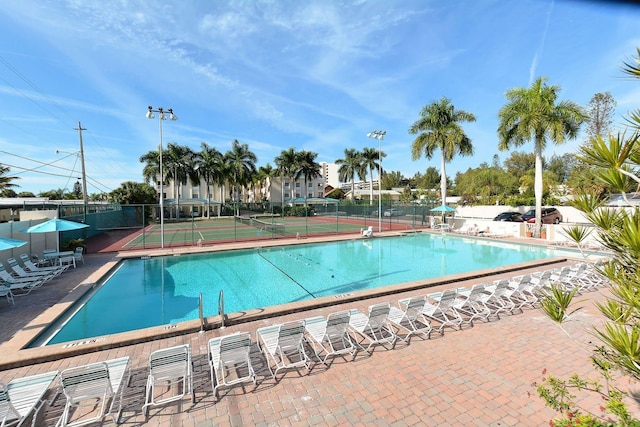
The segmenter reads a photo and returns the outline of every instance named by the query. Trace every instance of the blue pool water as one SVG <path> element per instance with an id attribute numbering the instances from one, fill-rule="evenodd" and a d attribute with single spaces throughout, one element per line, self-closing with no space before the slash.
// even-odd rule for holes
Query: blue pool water
<path id="1" fill-rule="evenodd" d="M 349 293 L 383 286 L 542 259 L 561 255 L 557 249 L 427 233 L 406 236 L 300 245 L 213 253 L 126 260 L 66 322 L 48 343 L 52 344 L 197 319 L 199 296 L 202 292 L 205 317 L 217 315 L 219 291 L 224 290 L 225 313 L 230 313 L 339 294 Z"/>

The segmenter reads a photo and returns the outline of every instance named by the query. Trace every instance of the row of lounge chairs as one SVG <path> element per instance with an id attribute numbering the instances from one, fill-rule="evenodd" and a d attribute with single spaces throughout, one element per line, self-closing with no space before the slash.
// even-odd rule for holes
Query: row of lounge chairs
<path id="1" fill-rule="evenodd" d="M 408 343 L 414 334 L 429 338 L 434 330 L 444 336 L 444 328 L 460 329 L 478 319 L 488 322 L 491 317 L 499 318 L 501 313 L 512 313 L 525 307 L 535 307 L 551 284 L 558 283 L 570 289 L 592 290 L 607 283 L 594 265 L 579 263 L 572 266 L 485 283 L 476 284 L 469 288 L 460 287 L 399 300 L 396 307 L 387 302 L 371 305 L 366 313 L 356 309 L 343 310 L 325 316 L 316 316 L 258 328 L 256 332 L 256 344 L 273 379 L 284 369 L 311 368 L 310 352 L 325 366 L 329 358 L 339 356 L 355 358 L 357 351 L 368 351 L 376 345 L 394 348 L 398 339 Z M 0 383 L 0 423 L 4 425 L 12 421 L 23 421 L 32 416 L 35 424 L 36 416 L 43 404 L 43 394 L 59 376 L 58 394 L 63 393 L 66 399 L 65 408 L 56 426 L 74 426 L 99 421 L 109 414 L 117 424 L 122 410 L 122 396 L 131 376 L 130 357 L 123 357 L 12 381 L 6 386 Z M 149 359 L 149 372 L 145 388 L 145 402 L 141 408 L 147 416 L 149 408 L 180 400 L 190 394 L 194 403 L 193 366 L 190 344 L 185 344 L 151 352 Z M 233 334 L 212 338 L 208 342 L 208 358 L 213 394 L 218 398 L 220 388 L 246 383 L 257 384 L 251 354 L 254 343 L 249 332 L 238 332 Z M 92 416 L 74 419 L 74 409 L 88 402 L 96 408 Z M 175 384 L 179 385 L 173 394 L 166 392 Z"/>
<path id="2" fill-rule="evenodd" d="M 4 296 L 13 305 L 15 305 L 14 297 L 25 295 L 56 278 L 67 270 L 71 264 L 64 264 L 49 266 L 37 266 L 26 253 L 19 256 L 23 264 L 21 266 L 15 258 L 9 258 L 7 262 L 9 269 L 5 268 L 4 264 L 0 262 L 0 297 Z"/>

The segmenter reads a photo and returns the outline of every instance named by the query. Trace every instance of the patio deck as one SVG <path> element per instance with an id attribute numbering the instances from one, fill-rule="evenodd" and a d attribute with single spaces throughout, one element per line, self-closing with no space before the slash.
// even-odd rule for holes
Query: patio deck
<path id="1" fill-rule="evenodd" d="M 339 303 L 328 307 L 310 308 L 302 312 L 283 314 L 230 326 L 146 341 L 102 350 L 95 348 L 90 352 L 0 371 L 0 380 L 6 382 L 14 378 L 128 355 L 132 357 L 132 382 L 125 391 L 121 425 L 187 426 L 294 425 L 351 425 L 402 426 L 423 425 L 528 426 L 547 425 L 554 414 L 537 395 L 534 383 L 542 381 L 543 372 L 565 378 L 574 373 L 585 375 L 594 373 L 588 357 L 596 342 L 589 330 L 602 319 L 592 302 L 602 300 L 609 291 L 600 290 L 578 297 L 575 305 L 583 307 L 562 329 L 537 310 L 525 309 L 523 313 L 508 315 L 488 323 L 479 322 L 460 331 L 447 330 L 442 338 L 435 332 L 429 340 L 415 336 L 408 345 L 399 341 L 392 351 L 377 346 L 371 355 L 361 351 L 353 361 L 338 357 L 327 367 L 315 361 L 310 370 L 287 371 L 272 379 L 255 345 L 252 354 L 258 377 L 257 385 L 221 389 L 219 400 L 212 394 L 206 348 L 210 338 L 240 331 L 249 331 L 256 342 L 255 330 L 260 327 L 350 308 L 365 310 L 370 304 L 386 301 L 396 304 L 399 298 L 424 293 L 413 291 Z M 27 296 L 16 298 L 16 307 L 0 301 L 0 362 L 21 357 L 17 338 L 34 324 L 47 322 L 46 309 L 53 307 L 71 291 L 92 280 L 91 276 L 117 257 L 113 254 L 90 254 L 85 257 L 87 263 Z M 184 343 L 191 344 L 194 360 L 195 405 L 186 397 L 180 402 L 151 409 L 148 421 L 142 411 L 149 353 L 154 350 Z M 54 425 L 63 410 L 64 398 L 59 395 L 52 403 L 53 391 L 36 425 Z M 454 286 L 470 286 L 481 279 L 464 280 L 432 288 L 431 292 Z M 585 396 L 583 403 L 597 412 L 601 401 L 593 396 Z M 488 281 L 517 274 L 503 272 L 481 280 Z M 635 414 L 640 412 L 637 402 L 630 402 L 630 408 Z M 629 383 L 630 391 L 637 391 L 637 384 Z"/>

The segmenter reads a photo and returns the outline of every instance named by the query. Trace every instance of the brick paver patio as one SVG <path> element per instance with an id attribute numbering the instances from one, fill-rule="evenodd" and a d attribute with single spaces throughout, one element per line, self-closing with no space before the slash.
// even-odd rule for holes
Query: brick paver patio
<path id="1" fill-rule="evenodd" d="M 416 292 L 380 297 L 271 318 L 228 327 L 156 340 L 0 371 L 0 381 L 7 382 L 14 378 L 129 355 L 132 359 L 132 379 L 125 391 L 121 424 L 125 426 L 151 425 L 156 426 L 316 426 L 362 425 L 391 426 L 444 425 L 457 426 L 544 426 L 556 415 L 538 396 L 534 384 L 542 379 L 544 372 L 565 378 L 574 373 L 584 375 L 593 374 L 589 359 L 591 350 L 597 342 L 590 332 L 591 326 L 602 321 L 593 302 L 601 300 L 608 292 L 602 289 L 578 297 L 574 305 L 583 307 L 562 328 L 545 317 L 540 310 L 525 309 L 522 313 L 501 316 L 498 320 L 467 325 L 460 331 L 446 330 L 443 337 L 435 332 L 430 340 L 415 336 L 408 345 L 399 341 L 393 350 L 375 346 L 372 353 L 358 352 L 354 360 L 336 357 L 328 367 L 314 360 L 311 369 L 285 371 L 272 380 L 257 347 L 253 348 L 252 357 L 257 373 L 257 384 L 221 389 L 219 399 L 213 396 L 207 357 L 207 343 L 210 338 L 240 331 L 249 331 L 256 341 L 255 330 L 259 327 L 350 308 L 365 310 L 372 303 L 386 301 L 396 304 L 399 298 L 417 294 Z M 142 412 L 149 354 L 154 350 L 184 343 L 190 343 L 194 357 L 195 405 L 187 396 L 180 402 L 151 409 L 147 419 Z M 86 256 L 87 263 L 63 277 L 26 297 L 17 297 L 15 308 L 0 300 L 0 321 L 3 325 L 0 335 L 0 362 L 12 349 L 8 343 L 13 335 L 102 264 L 110 256 L 103 254 Z M 36 425 L 55 425 L 64 405 L 64 398 L 52 389 Z M 582 402 L 597 412 L 601 401 L 593 396 L 586 396 Z M 446 286 L 471 286 L 476 280 Z M 626 382 L 631 391 L 637 391 L 637 384 Z M 637 413 L 637 402 L 630 402 L 630 408 Z M 112 425 L 108 418 L 104 425 Z"/>

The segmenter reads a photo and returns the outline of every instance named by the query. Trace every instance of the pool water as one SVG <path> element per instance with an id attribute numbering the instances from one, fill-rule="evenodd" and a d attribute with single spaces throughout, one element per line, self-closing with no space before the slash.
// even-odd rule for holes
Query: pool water
<path id="1" fill-rule="evenodd" d="M 47 343 L 52 344 L 197 319 L 200 293 L 203 297 L 204 316 L 217 315 L 220 289 L 224 292 L 225 313 L 230 313 L 363 290 L 394 284 L 432 278 L 559 256 L 558 249 L 438 234 L 420 233 L 407 236 L 357 240 L 188 255 L 125 260 L 119 267 L 62 326 L 54 325 L 53 330 L 60 329 Z"/>

